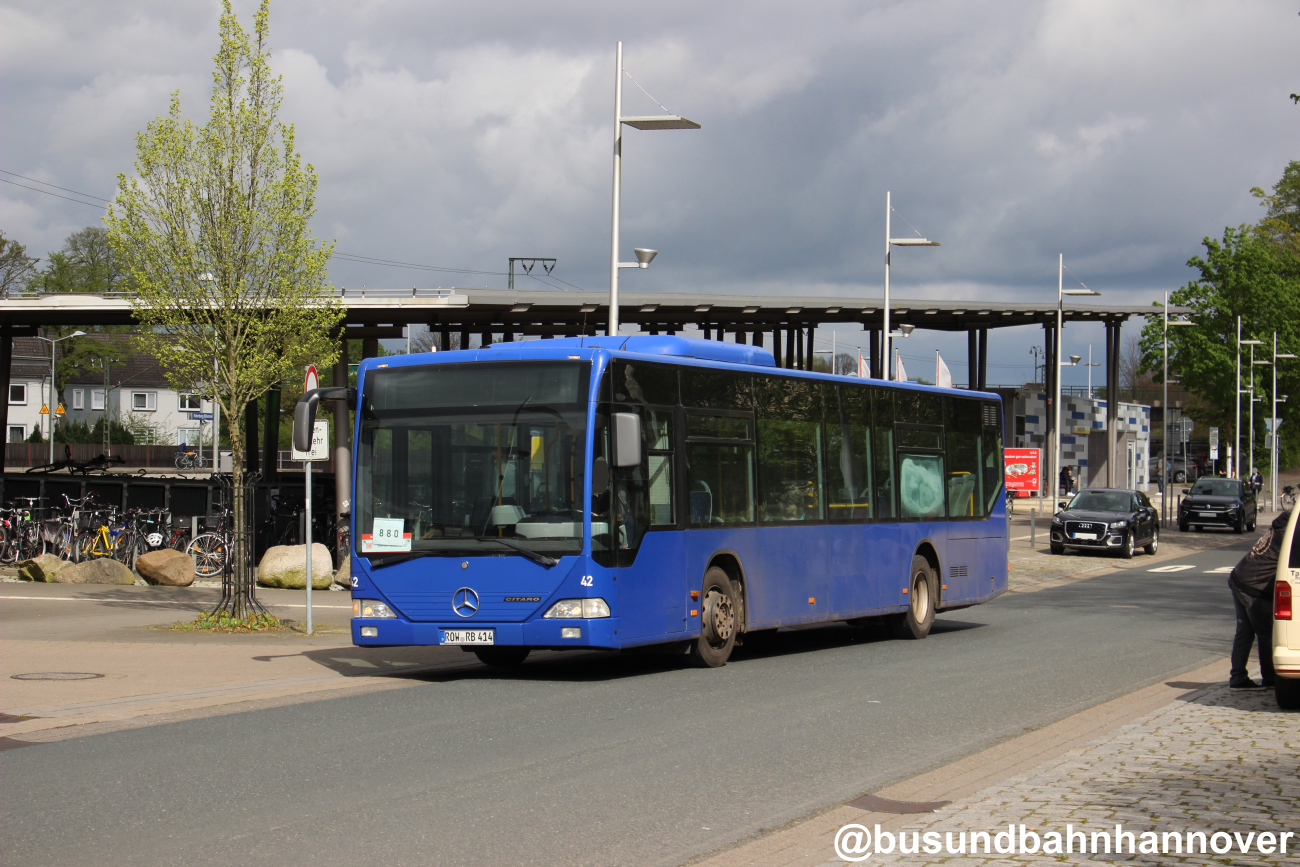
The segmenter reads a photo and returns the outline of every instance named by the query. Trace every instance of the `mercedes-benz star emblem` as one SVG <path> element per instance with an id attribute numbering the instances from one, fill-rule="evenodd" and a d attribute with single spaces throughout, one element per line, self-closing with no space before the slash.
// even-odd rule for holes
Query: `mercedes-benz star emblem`
<path id="1" fill-rule="evenodd" d="M 457 615 L 463 617 L 471 617 L 477 612 L 480 602 L 478 594 L 472 589 L 467 587 L 462 587 L 455 591 L 452 598 L 452 608 Z"/>

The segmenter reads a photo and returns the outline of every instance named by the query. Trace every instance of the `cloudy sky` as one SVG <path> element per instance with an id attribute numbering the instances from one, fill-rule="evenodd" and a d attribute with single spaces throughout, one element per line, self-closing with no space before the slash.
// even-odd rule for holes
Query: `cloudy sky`
<path id="1" fill-rule="evenodd" d="M 284 119 L 296 125 L 300 150 L 321 176 L 316 231 L 348 254 L 498 273 L 511 255 L 555 256 L 558 278 L 590 290 L 607 288 L 615 42 L 625 41 L 625 67 L 660 104 L 703 125 L 692 132 L 627 132 L 624 147 L 624 256 L 636 245 L 662 250 L 651 270 L 625 275 L 624 286 L 641 290 L 880 297 L 886 189 L 900 217 L 944 246 L 896 252 L 892 288 L 899 297 L 1054 301 L 1057 256 L 1107 303 L 1144 305 L 1187 280 L 1202 238 L 1260 215 L 1249 188 L 1272 185 L 1300 150 L 1300 110 L 1287 97 L 1300 88 L 1300 9 L 1287 2 L 763 2 L 479 2 L 279 0 L 271 5 L 274 64 L 285 80 Z M 210 0 L 0 2 L 0 169 L 93 195 L 111 197 L 117 172 L 131 171 L 135 133 L 165 109 L 174 89 L 191 117 L 205 118 L 220 5 Z M 0 183 L 0 229 L 41 256 L 102 213 L 92 208 Z M 411 271 L 336 261 L 331 278 L 342 286 L 505 285 L 503 276 Z M 993 344 L 991 382 L 1025 381 L 1040 329 L 1022 329 Z M 964 377 L 965 339 L 918 333 L 903 347 L 913 374 L 931 371 L 936 347 Z M 1101 333 L 1079 325 L 1065 330 L 1066 352 L 1101 351 Z M 659 114 L 660 108 L 628 80 L 624 113 Z M 839 346 L 860 342 L 860 329 L 839 330 Z M 236 0 L 237 11 L 250 27 L 253 0 Z"/>

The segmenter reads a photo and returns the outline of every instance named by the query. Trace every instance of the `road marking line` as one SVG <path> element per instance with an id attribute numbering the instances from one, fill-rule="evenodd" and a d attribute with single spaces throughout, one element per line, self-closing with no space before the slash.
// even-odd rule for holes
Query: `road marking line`
<path id="1" fill-rule="evenodd" d="M 157 600 L 107 599 L 95 597 L 44 597 L 0 595 L 0 600 L 57 601 L 121 602 L 128 602 L 134 604 L 185 605 L 192 605 L 206 608 L 211 602 L 168 600 Z M 344 606 L 313 604 L 313 609 L 325 609 L 350 610 L 352 606 Z M 306 608 L 305 603 L 286 603 L 270 602 L 271 607 L 285 607 Z"/>
<path id="2" fill-rule="evenodd" d="M 1185 564 L 1174 565 L 1164 566 L 1146 570 L 1153 573 L 1171 573 L 1184 571 L 1194 569 L 1195 565 Z"/>
<path id="3" fill-rule="evenodd" d="M 1205 574 L 1222 574 L 1231 573 L 1235 567 L 1231 566 L 1224 566 L 1211 570 L 1207 570 Z"/>

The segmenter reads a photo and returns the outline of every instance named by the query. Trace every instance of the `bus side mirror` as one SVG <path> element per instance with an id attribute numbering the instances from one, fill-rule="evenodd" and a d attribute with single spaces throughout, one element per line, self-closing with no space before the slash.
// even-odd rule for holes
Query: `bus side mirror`
<path id="1" fill-rule="evenodd" d="M 314 389 L 305 393 L 295 406 L 292 439 L 293 448 L 301 452 L 310 452 L 312 444 L 317 407 L 321 400 L 344 400 L 351 406 L 356 402 L 356 388 L 350 387 L 327 387 Z"/>
<path id="2" fill-rule="evenodd" d="M 315 418 L 320 395 L 314 392 L 303 396 L 295 406 L 293 426 L 293 447 L 300 452 L 311 452 Z"/>
<path id="3" fill-rule="evenodd" d="M 611 414 L 614 436 L 613 465 L 618 468 L 626 468 L 638 466 L 642 463 L 641 452 L 642 437 L 640 416 L 634 413 L 619 412 Z"/>

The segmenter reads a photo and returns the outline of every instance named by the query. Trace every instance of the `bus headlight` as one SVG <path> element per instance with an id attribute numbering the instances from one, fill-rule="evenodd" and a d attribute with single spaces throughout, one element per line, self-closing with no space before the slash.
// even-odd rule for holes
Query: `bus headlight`
<path id="1" fill-rule="evenodd" d="M 353 599 L 353 618 L 397 618 L 396 614 L 386 603 L 375 600 Z"/>
<path id="2" fill-rule="evenodd" d="M 561 600 L 552 605 L 543 616 L 547 619 L 605 618 L 611 616 L 608 604 L 601 598 L 588 598 L 584 599 L 571 599 Z"/>

